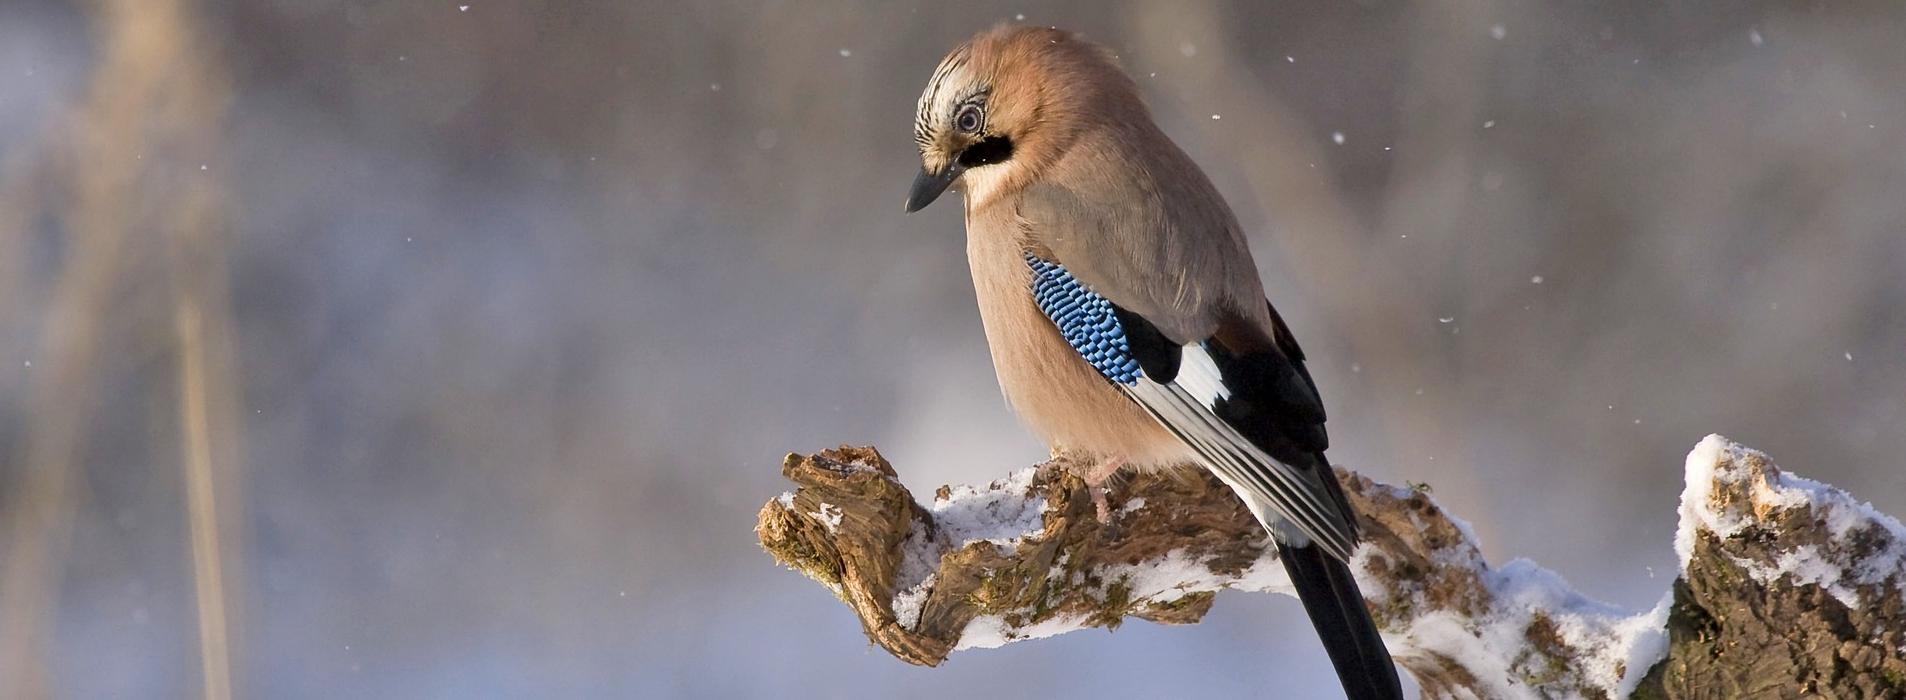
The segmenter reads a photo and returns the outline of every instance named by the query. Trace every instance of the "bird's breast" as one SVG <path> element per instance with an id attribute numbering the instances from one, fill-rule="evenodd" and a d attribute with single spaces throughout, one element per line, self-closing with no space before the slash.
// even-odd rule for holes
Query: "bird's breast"
<path id="1" fill-rule="evenodd" d="M 968 255 L 984 330 L 1001 389 L 1017 415 L 1035 433 L 1053 447 L 1118 458 L 1138 467 L 1167 466 L 1190 462 L 1190 451 L 1135 405 L 1069 345 L 1052 322 L 1036 305 L 1032 292 L 1032 271 L 1024 257 L 1029 244 L 1018 223 L 1009 217 L 998 221 L 969 216 Z"/>

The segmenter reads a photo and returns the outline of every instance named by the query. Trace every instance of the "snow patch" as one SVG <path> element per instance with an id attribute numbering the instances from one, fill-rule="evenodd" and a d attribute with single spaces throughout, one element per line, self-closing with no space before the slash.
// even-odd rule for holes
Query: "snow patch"
<path id="1" fill-rule="evenodd" d="M 1236 578 L 1212 572 L 1206 560 L 1179 548 L 1157 559 L 1136 564 L 1101 567 L 1092 572 L 1107 588 L 1123 587 L 1132 606 L 1169 605 L 1195 593 L 1213 592 L 1226 587 L 1241 590 L 1295 593 L 1273 550 L 1269 550 Z M 1062 613 L 1038 622 L 1016 628 L 1000 615 L 981 615 L 972 620 L 963 631 L 956 649 L 993 648 L 1012 642 L 1053 636 L 1091 627 L 1091 619 L 1086 615 Z M 1061 575 L 1064 567 L 1055 565 L 1049 576 Z M 1074 578 L 1083 577 L 1085 573 L 1075 573 Z"/>
<path id="2" fill-rule="evenodd" d="M 1765 454 L 1711 434 L 1689 453 L 1675 546 L 1684 573 L 1692 557 L 1694 544 L 1702 530 L 1724 540 L 1797 509 L 1821 523 L 1830 540 L 1824 545 L 1802 544 L 1776 554 L 1773 563 L 1735 559 L 1756 581 L 1769 584 L 1787 577 L 1796 585 L 1814 584 L 1851 608 L 1862 605 L 1858 589 L 1892 581 L 1894 590 L 1906 592 L 1906 526 L 1847 493 L 1823 483 L 1788 474 L 1773 467 Z M 1881 534 L 1888 544 L 1873 551 L 1864 551 L 1857 541 L 1871 534 Z"/>
<path id="3" fill-rule="evenodd" d="M 938 532 L 929 533 L 922 521 L 916 520 L 902 546 L 902 560 L 896 575 L 892 605 L 897 620 L 903 628 L 913 629 L 936 582 L 934 574 L 944 553 L 973 541 L 986 541 L 1002 547 L 1013 547 L 1025 538 L 1043 532 L 1046 498 L 1028 494 L 1037 471 L 1037 467 L 1021 470 L 983 487 L 963 485 L 949 487 L 946 498 L 936 499 L 929 509 Z"/>
<path id="4" fill-rule="evenodd" d="M 1679 508 L 1680 518 L 1673 546 L 1684 570 L 1691 557 L 1698 530 L 1705 529 L 1723 538 L 1733 535 L 1746 525 L 1741 520 L 1716 511 L 1710 505 L 1717 478 L 1724 478 L 1731 485 L 1738 476 L 1737 472 L 1717 473 L 1717 469 L 1726 459 L 1731 443 L 1719 434 L 1711 434 L 1705 438 L 1690 452 L 1685 461 L 1684 488 Z"/>
<path id="5" fill-rule="evenodd" d="M 1600 688 L 1617 697 L 1626 697 L 1650 667 L 1666 653 L 1666 599 L 1654 610 L 1637 615 L 1587 597 L 1573 590 L 1562 576 L 1524 559 L 1516 559 L 1499 569 L 1484 571 L 1483 583 L 1495 596 L 1489 611 L 1468 620 L 1444 609 L 1422 615 L 1399 633 L 1383 635 L 1399 654 L 1431 652 L 1446 656 L 1479 676 L 1502 679 L 1495 690 L 1507 697 L 1535 697 L 1538 693 L 1519 679 L 1538 678 L 1557 671 L 1547 667 L 1547 659 L 1529 654 L 1532 633 L 1553 634 L 1553 641 L 1568 647 L 1579 664 L 1570 668 L 1584 686 Z M 1538 622 L 1538 616 L 1546 621 L 1546 631 Z M 1366 592 L 1381 587 L 1365 585 Z"/>
<path id="6" fill-rule="evenodd" d="M 1370 547 L 1361 548 L 1351 562 L 1367 600 L 1380 607 L 1401 604 L 1403 608 L 1421 611 L 1403 629 L 1383 634 L 1394 655 L 1405 658 L 1429 653 L 1453 659 L 1485 683 L 1493 697 L 1535 697 L 1559 687 L 1596 688 L 1613 697 L 1626 697 L 1667 650 L 1665 626 L 1670 598 L 1665 598 L 1651 611 L 1635 614 L 1576 592 L 1562 576 L 1525 559 L 1517 559 L 1492 569 L 1481 557 L 1477 536 L 1469 524 L 1439 508 L 1464 541 L 1427 552 L 1435 566 L 1477 572 L 1486 608 L 1471 618 L 1419 597 L 1425 592 L 1411 587 L 1392 589 L 1370 575 L 1382 553 Z M 1566 669 L 1552 667 L 1549 656 L 1532 652 L 1536 640 L 1565 647 L 1571 661 Z M 1389 498 L 1406 499 L 1415 495 L 1407 488 L 1373 483 L 1372 488 L 1387 489 Z M 1408 515 L 1419 528 L 1427 525 L 1415 510 Z"/>
<path id="7" fill-rule="evenodd" d="M 1060 614 L 1041 622 L 1021 627 L 1014 627 L 1008 624 L 1001 615 L 981 615 L 974 618 L 963 630 L 955 650 L 978 648 L 996 648 L 1012 642 L 1050 637 L 1084 628 L 1087 618 L 1081 615 L 1068 615 Z"/>
<path id="8" fill-rule="evenodd" d="M 902 629 L 913 630 L 919 619 L 923 607 L 936 579 L 936 575 L 930 574 L 919 583 L 896 593 L 892 602 L 897 623 Z"/>
<path id="9" fill-rule="evenodd" d="M 1122 516 L 1130 514 L 1143 508 L 1147 501 L 1142 497 L 1133 497 L 1126 502 L 1117 512 L 1117 516 Z"/>
<path id="10" fill-rule="evenodd" d="M 986 541 L 1002 546 L 1014 546 L 1023 538 L 1040 533 L 1044 527 L 1043 512 L 1047 503 L 1044 496 L 1029 497 L 1028 493 L 1038 468 L 1027 468 L 984 487 L 962 485 L 950 487 L 947 498 L 937 500 L 929 508 L 945 542 L 960 544 L 972 541 Z"/>
<path id="11" fill-rule="evenodd" d="M 1443 610 L 1422 614 L 1400 633 L 1384 635 L 1398 655 L 1433 653 L 1448 656 L 1480 677 L 1501 678 L 1495 693 L 1508 697 L 1534 697 L 1540 685 L 1552 685 L 1553 674 L 1564 673 L 1566 682 L 1599 689 L 1618 698 L 1631 694 L 1648 670 L 1668 654 L 1667 622 L 1673 595 L 1667 592 L 1651 610 L 1634 615 L 1577 593 L 1557 574 L 1520 558 L 1492 571 L 1477 560 L 1469 564 L 1483 572 L 1483 584 L 1494 597 L 1486 613 L 1467 619 Z M 1820 522 L 1833 541 L 1825 544 L 1793 546 L 1774 555 L 1773 562 L 1737 560 L 1751 576 L 1764 584 L 1784 578 L 1795 584 L 1815 584 L 1848 606 L 1859 606 L 1864 586 L 1906 580 L 1906 528 L 1868 505 L 1830 486 L 1779 472 L 1764 455 L 1712 434 L 1689 452 L 1674 544 L 1684 573 L 1702 531 L 1726 540 L 1799 508 Z M 1566 669 L 1546 668 L 1544 658 L 1529 652 L 1533 634 L 1549 635 L 1579 661 Z M 1876 528 L 1891 536 L 1891 543 L 1880 552 L 1865 552 L 1860 562 L 1849 561 L 1850 553 L 1859 550 L 1848 538 L 1870 537 Z M 1432 554 L 1440 563 L 1457 564 L 1479 557 L 1474 546 L 1446 547 Z M 1397 594 L 1366 583 L 1365 594 L 1379 603 Z M 1475 534 L 1452 516 L 1464 538 L 1474 545 Z"/>
<path id="12" fill-rule="evenodd" d="M 894 585 L 895 594 L 891 602 L 897 621 L 903 629 L 913 629 L 919 618 L 923 606 L 935 583 L 939 559 L 945 548 L 940 541 L 930 535 L 921 521 L 915 520 L 907 538 L 902 544 L 902 558 L 896 574 Z"/>
<path id="13" fill-rule="evenodd" d="M 1672 588 L 1662 596 L 1651 611 L 1629 617 L 1616 623 L 1612 630 L 1617 637 L 1619 648 L 1626 647 L 1626 657 L 1622 661 L 1625 671 L 1614 688 L 1614 697 L 1630 697 L 1651 668 L 1668 656 L 1670 639 L 1666 628 L 1673 601 Z"/>
<path id="14" fill-rule="evenodd" d="M 844 517 L 844 511 L 839 507 L 829 503 L 821 502 L 817 511 L 811 512 L 807 514 L 822 522 L 830 534 L 836 533 Z"/>
<path id="15" fill-rule="evenodd" d="M 1231 587 L 1243 590 L 1295 593 L 1281 565 L 1271 553 L 1261 557 L 1233 584 L 1230 577 L 1213 572 L 1207 564 L 1207 559 L 1194 556 L 1183 549 L 1176 549 L 1157 559 L 1134 564 L 1103 567 L 1098 571 L 1099 577 L 1110 585 L 1125 585 L 1129 592 L 1129 600 L 1135 604 L 1168 604 L 1176 602 L 1192 593 L 1215 591 L 1231 583 Z"/>

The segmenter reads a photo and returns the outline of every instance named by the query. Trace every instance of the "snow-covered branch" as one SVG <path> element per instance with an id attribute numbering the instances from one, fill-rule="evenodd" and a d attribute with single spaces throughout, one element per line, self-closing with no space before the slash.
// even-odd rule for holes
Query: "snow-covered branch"
<path id="1" fill-rule="evenodd" d="M 1474 533 L 1422 491 L 1381 484 L 1348 472 L 1338 473 L 1362 521 L 1365 538 L 1353 566 L 1396 660 L 1431 697 L 1740 697 L 1763 693 L 1871 697 L 1906 695 L 1905 527 L 1837 489 L 1782 473 L 1762 454 L 1712 435 L 1689 454 L 1677 544 L 1682 572 L 1656 609 L 1634 614 L 1584 597 L 1555 574 L 1523 559 L 1494 568 L 1482 559 Z M 1133 476 L 1111 489 L 1111 522 L 1100 523 L 1085 486 L 1056 460 L 983 486 L 943 486 L 930 505 L 918 505 L 873 448 L 845 448 L 787 458 L 782 471 L 800 487 L 764 505 L 756 528 L 763 545 L 776 559 L 824 584 L 853 609 L 871 640 L 907 662 L 935 666 L 958 648 L 991 647 L 1093 627 L 1115 627 L 1127 616 L 1163 623 L 1195 623 L 1207 612 L 1218 589 L 1292 592 L 1254 520 L 1220 482 L 1199 473 Z"/>

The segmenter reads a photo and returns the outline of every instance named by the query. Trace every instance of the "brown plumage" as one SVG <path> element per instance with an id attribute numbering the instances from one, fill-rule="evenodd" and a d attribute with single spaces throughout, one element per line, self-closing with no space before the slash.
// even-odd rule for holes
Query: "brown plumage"
<path id="1" fill-rule="evenodd" d="M 1234 215 L 1199 168 L 1155 126 L 1134 85 L 1104 49 L 1059 30 L 1007 26 L 982 33 L 949 54 L 924 95 L 916 132 L 928 169 L 945 168 L 978 139 L 951 129 L 931 130 L 929 108 L 946 109 L 963 90 L 985 94 L 986 124 L 1011 140 L 1013 153 L 1007 162 L 966 169 L 960 180 L 966 207 L 969 261 L 995 366 L 1008 401 L 1032 430 L 1051 444 L 1126 462 L 1139 468 L 1177 466 L 1195 462 L 1188 448 L 1081 362 L 1025 292 L 1030 279 L 1022 251 L 1050 252 L 1091 288 L 1126 290 L 1114 302 L 1156 323 L 1169 338 L 1182 342 L 1206 338 L 1226 322 L 1229 338 L 1270 338 L 1274 333 L 1252 259 Z M 1132 251 L 1136 254 L 1095 255 L 1097 249 Z"/>
<path id="2" fill-rule="evenodd" d="M 930 78 L 915 115 L 915 139 L 924 165 L 906 204 L 909 212 L 927 205 L 949 187 L 958 187 L 964 199 L 968 257 L 984 327 L 1001 388 L 1021 420 L 1052 446 L 1097 456 L 1104 465 L 1085 474 L 1094 491 L 1121 465 L 1149 468 L 1201 465 L 1233 488 L 1270 533 L 1349 694 L 1362 699 L 1399 697 L 1395 671 L 1346 565 L 1356 538 L 1356 523 L 1325 458 L 1324 410 L 1295 339 L 1268 303 L 1238 221 L 1203 172 L 1155 125 L 1136 88 L 1108 50 L 1057 29 L 1004 26 L 983 32 L 950 52 Z"/>

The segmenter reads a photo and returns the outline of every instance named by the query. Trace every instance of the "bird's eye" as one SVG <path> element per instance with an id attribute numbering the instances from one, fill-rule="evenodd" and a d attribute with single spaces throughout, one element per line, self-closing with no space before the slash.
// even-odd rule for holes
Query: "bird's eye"
<path id="1" fill-rule="evenodd" d="M 955 116 L 954 125 L 957 130 L 966 133 L 978 133 L 983 123 L 983 112 L 980 106 L 973 104 L 967 104 Z"/>

